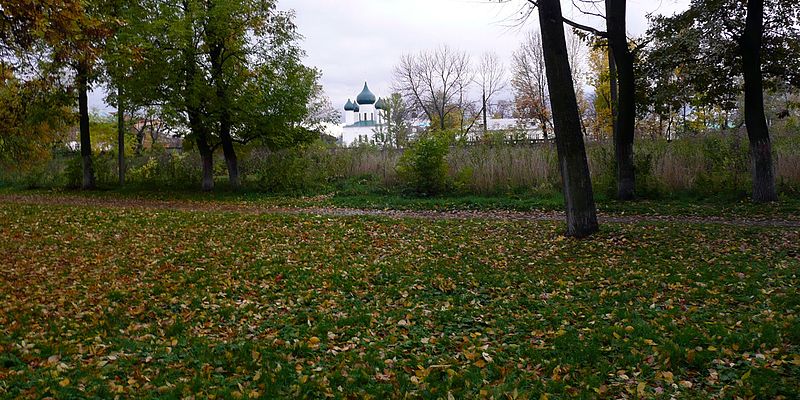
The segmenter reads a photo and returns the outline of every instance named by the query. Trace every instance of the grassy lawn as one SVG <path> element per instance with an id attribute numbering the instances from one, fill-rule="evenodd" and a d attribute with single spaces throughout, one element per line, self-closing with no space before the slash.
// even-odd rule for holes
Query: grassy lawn
<path id="1" fill-rule="evenodd" d="M 439 220 L 267 215 L 0 204 L 0 397 L 6 398 L 111 398 L 115 396 L 145 398 L 383 398 L 685 398 L 795 398 L 800 391 L 800 230 L 667 223 L 642 225 L 604 225 L 603 232 L 590 240 L 576 241 L 560 237 L 561 224 L 494 220 Z"/>

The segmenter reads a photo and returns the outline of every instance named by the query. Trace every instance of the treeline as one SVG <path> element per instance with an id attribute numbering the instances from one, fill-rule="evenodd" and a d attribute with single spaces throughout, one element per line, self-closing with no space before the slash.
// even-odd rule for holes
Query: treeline
<path id="1" fill-rule="evenodd" d="M 237 146 L 253 142 L 274 149 L 289 147 L 318 138 L 318 124 L 333 117 L 318 82 L 319 72 L 302 64 L 302 51 L 292 13 L 278 10 L 275 1 L 251 0 L 147 0 L 134 2 L 118 0 L 45 0 L 32 5 L 14 0 L 1 0 L 0 5 L 0 106 L 5 119 L 0 129 L 0 160 L 7 169 L 44 156 L 76 121 L 79 126 L 80 147 L 84 190 L 96 187 L 87 94 L 91 89 L 102 88 L 108 93 L 107 103 L 115 105 L 119 131 L 117 148 L 119 181 L 124 182 L 125 165 L 124 142 L 127 129 L 141 122 L 132 118 L 157 108 L 160 122 L 167 125 L 184 137 L 184 143 L 200 153 L 202 161 L 202 189 L 213 189 L 214 151 L 222 148 L 231 186 L 239 186 Z M 136 151 L 141 151 L 141 137 L 137 137 Z"/>

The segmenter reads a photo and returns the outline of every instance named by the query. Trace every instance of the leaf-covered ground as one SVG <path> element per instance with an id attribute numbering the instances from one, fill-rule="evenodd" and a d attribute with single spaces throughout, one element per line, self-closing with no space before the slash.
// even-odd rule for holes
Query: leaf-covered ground
<path id="1" fill-rule="evenodd" d="M 0 218 L 0 398 L 111 398 L 115 396 L 145 398 L 499 398 L 795 398 L 800 391 L 800 276 L 800 228 L 757 228 L 677 223 L 609 224 L 592 240 L 576 241 L 560 237 L 561 223 L 512 220 L 406 219 L 261 214 L 1 203 Z"/>

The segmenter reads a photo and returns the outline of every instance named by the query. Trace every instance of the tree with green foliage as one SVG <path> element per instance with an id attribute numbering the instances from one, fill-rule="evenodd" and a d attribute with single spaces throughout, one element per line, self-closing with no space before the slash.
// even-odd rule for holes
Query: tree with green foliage
<path id="1" fill-rule="evenodd" d="M 309 141 L 318 135 L 318 124 L 310 123 L 311 101 L 322 91 L 317 84 L 319 73 L 301 64 L 302 52 L 298 45 L 299 38 L 292 20 L 294 14 L 277 10 L 276 1 L 236 0 L 185 0 L 178 3 L 159 0 L 149 0 L 133 11 L 150 10 L 147 17 L 131 23 L 129 40 L 135 56 L 129 70 L 134 71 L 123 90 L 139 104 L 159 105 L 174 123 L 186 127 L 185 137 L 191 140 L 201 155 L 203 170 L 203 190 L 213 189 L 213 152 L 221 146 L 226 161 L 230 185 L 236 187 L 240 185 L 236 145 L 256 141 L 271 148 L 282 148 Z"/>
<path id="2" fill-rule="evenodd" d="M 684 83 L 698 100 L 695 106 L 718 105 L 724 110 L 737 109 L 737 100 L 744 92 L 744 114 L 750 145 L 753 200 L 757 202 L 777 200 L 770 138 L 764 110 L 764 82 L 786 82 L 800 88 L 800 9 L 793 0 L 748 0 L 746 5 L 734 0 L 694 0 L 687 11 L 671 17 L 661 17 L 654 20 L 648 34 L 652 43 L 647 54 L 648 68 L 652 70 L 673 71 L 679 69 L 686 72 Z M 657 79 L 651 86 L 651 92 L 656 92 L 669 85 L 660 85 Z M 666 94 L 657 98 L 668 98 Z"/>

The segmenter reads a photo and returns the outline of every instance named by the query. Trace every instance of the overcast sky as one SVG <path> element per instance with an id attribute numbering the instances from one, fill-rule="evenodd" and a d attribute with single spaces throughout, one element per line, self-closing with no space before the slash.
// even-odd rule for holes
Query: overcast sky
<path id="1" fill-rule="evenodd" d="M 394 66 L 403 54 L 433 48 L 443 44 L 469 52 L 476 58 L 485 51 L 494 51 L 507 62 L 525 34 L 537 26 L 536 20 L 529 20 L 521 27 L 512 27 L 512 22 L 524 0 L 502 5 L 482 0 L 279 0 L 279 7 L 296 11 L 296 22 L 304 39 L 303 45 L 307 53 L 307 63 L 320 69 L 325 90 L 337 109 L 359 93 L 365 80 L 376 95 L 385 97 L 390 91 Z M 629 0 L 628 13 L 629 35 L 640 35 L 646 30 L 648 13 L 671 14 L 688 6 L 688 0 Z M 571 0 L 564 1 L 564 14 L 602 29 L 602 22 L 589 19 L 571 6 Z"/>
<path id="2" fill-rule="evenodd" d="M 366 80 L 376 96 L 387 96 L 390 92 L 393 68 L 402 54 L 433 48 L 443 44 L 466 51 L 476 57 L 487 51 L 494 51 L 507 63 L 523 36 L 537 25 L 535 20 L 530 20 L 520 27 L 512 27 L 512 20 L 525 0 L 519 0 L 503 5 L 485 0 L 279 0 L 279 8 L 296 11 L 296 22 L 303 37 L 303 47 L 307 53 L 306 63 L 321 70 L 323 87 L 336 108 L 341 108 L 348 98 L 355 98 Z M 646 13 L 671 14 L 688 6 L 689 0 L 628 0 L 628 17 L 629 35 L 635 36 L 643 33 L 647 27 Z M 578 20 L 602 28 L 602 22 L 589 19 L 571 6 L 571 0 L 564 0 L 564 14 Z M 103 102 L 101 93 L 93 93 L 90 99 L 90 106 L 103 110 L 110 110 Z"/>

